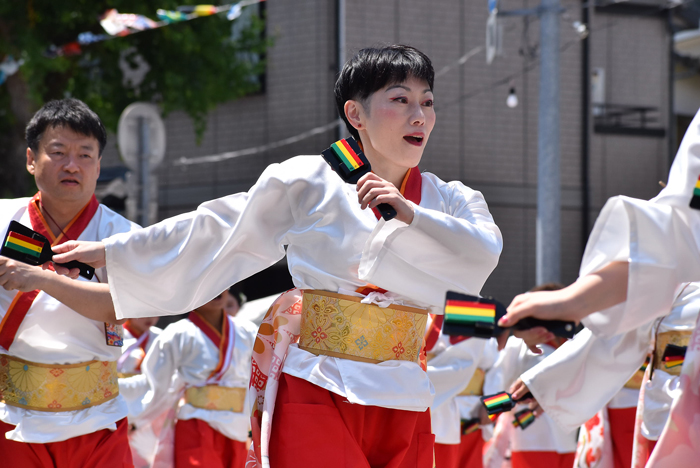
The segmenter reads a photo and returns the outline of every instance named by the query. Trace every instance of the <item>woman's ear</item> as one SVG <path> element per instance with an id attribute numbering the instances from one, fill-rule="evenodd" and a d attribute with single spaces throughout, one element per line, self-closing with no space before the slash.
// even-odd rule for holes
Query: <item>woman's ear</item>
<path id="1" fill-rule="evenodd" d="M 358 130 L 363 128 L 364 114 L 364 110 L 359 102 L 354 100 L 347 100 L 344 106 L 344 111 L 347 119 L 352 126 Z"/>

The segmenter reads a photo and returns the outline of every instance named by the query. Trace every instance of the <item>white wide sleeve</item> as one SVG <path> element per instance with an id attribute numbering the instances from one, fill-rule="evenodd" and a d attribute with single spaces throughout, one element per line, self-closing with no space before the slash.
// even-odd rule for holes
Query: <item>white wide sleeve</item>
<path id="1" fill-rule="evenodd" d="M 197 356 L 197 350 L 190 348 L 189 343 L 182 334 L 173 334 L 171 330 L 166 329 L 155 341 L 146 356 L 142 364 L 142 375 L 137 377 L 146 380 L 148 388 L 141 402 L 141 412 L 130 416 L 130 421 L 135 423 L 137 427 L 150 423 L 156 418 L 175 404 L 181 395 L 180 394 L 185 385 L 184 381 L 178 377 L 177 372 L 179 366 L 184 365 Z"/>
<path id="2" fill-rule="evenodd" d="M 262 175 L 250 192 L 236 194 L 204 203 L 195 211 L 171 218 L 144 229 L 111 237 L 105 240 L 110 291 L 114 302 L 117 318 L 134 317 L 145 317 L 180 314 L 191 310 L 211 300 L 231 285 L 275 263 L 284 256 L 284 237 L 294 222 L 281 166 L 273 163 Z"/>
<path id="3" fill-rule="evenodd" d="M 381 220 L 365 245 L 359 270 L 360 279 L 411 299 L 441 309 L 434 311 L 441 314 L 447 290 L 477 295 L 488 277 L 496 266 L 502 249 L 502 237 L 481 194 L 458 183 L 451 183 L 446 195 L 445 212 L 415 205 L 414 219 L 410 225 L 394 219 L 388 222 Z"/>
<path id="4" fill-rule="evenodd" d="M 484 392 L 485 395 L 493 394 L 508 390 L 510 386 L 517 378 L 522 370 L 523 364 L 521 357 L 521 346 L 525 345 L 520 339 L 513 337 L 509 337 L 505 347 L 499 352 L 497 360 L 489 370 L 485 373 Z"/>
<path id="5" fill-rule="evenodd" d="M 118 379 L 119 390 L 120 394 L 126 402 L 129 409 L 129 418 L 132 420 L 142 413 L 143 409 L 143 400 L 149 389 L 148 379 L 142 374 L 130 377 Z"/>
<path id="6" fill-rule="evenodd" d="M 631 331 L 608 338 L 599 337 L 586 328 L 538 364 L 522 374 L 521 378 L 538 402 L 555 423 L 568 432 L 582 425 L 608 403 L 641 366 L 649 350 L 653 321 Z"/>
<path id="7" fill-rule="evenodd" d="M 471 338 L 447 347 L 444 351 L 428 361 L 427 366 L 427 374 L 435 389 L 435 396 L 433 401 L 432 408 L 436 408 L 460 393 L 469 383 L 480 362 L 487 340 Z"/>
<path id="8" fill-rule="evenodd" d="M 627 301 L 605 310 L 594 313 L 583 319 L 583 323 L 597 335 L 610 336 L 632 330 L 645 323 L 668 313 L 681 283 L 700 280 L 700 254 L 693 235 L 693 219 L 683 209 L 649 201 L 639 200 L 621 196 L 612 198 L 606 203 L 597 220 L 588 242 L 580 271 L 580 277 L 596 272 L 611 262 L 618 261 L 629 261 L 629 271 Z"/>

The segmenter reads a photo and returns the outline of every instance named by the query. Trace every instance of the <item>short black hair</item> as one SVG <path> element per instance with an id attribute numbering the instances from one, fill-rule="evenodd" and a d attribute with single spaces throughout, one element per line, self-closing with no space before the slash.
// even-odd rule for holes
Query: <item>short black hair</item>
<path id="1" fill-rule="evenodd" d="M 413 47 L 404 45 L 389 45 L 391 46 L 367 48 L 361 50 L 353 57 L 345 63 L 335 84 L 334 91 L 338 112 L 345 123 L 349 131 L 355 139 L 359 140 L 359 133 L 348 121 L 344 111 L 344 105 L 349 100 L 364 101 L 373 93 L 388 85 L 404 82 L 410 78 L 414 78 L 426 81 L 432 92 L 434 80 L 434 70 L 430 59 L 423 53 Z"/>
<path id="2" fill-rule="evenodd" d="M 99 142 L 99 155 L 101 156 L 107 141 L 107 132 L 102 122 L 96 113 L 89 108 L 85 103 L 77 99 L 69 98 L 49 101 L 35 113 L 25 129 L 25 137 L 29 148 L 34 152 L 38 151 L 39 142 L 47 128 L 61 127 L 66 126 L 75 132 L 90 137 L 94 137 Z"/>

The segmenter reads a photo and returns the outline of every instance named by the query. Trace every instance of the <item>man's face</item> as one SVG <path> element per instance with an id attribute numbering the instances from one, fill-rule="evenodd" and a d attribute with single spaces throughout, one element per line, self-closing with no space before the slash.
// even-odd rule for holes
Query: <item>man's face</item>
<path id="1" fill-rule="evenodd" d="M 54 202 L 86 204 L 94 193 L 100 170 L 99 144 L 96 138 L 77 133 L 68 127 L 63 126 L 48 127 L 43 134 L 36 152 L 27 148 L 27 169 L 35 178 L 36 184 L 44 200 L 49 199 Z"/>
<path id="2" fill-rule="evenodd" d="M 231 316 L 235 316 L 238 312 L 240 308 L 238 301 L 235 296 L 228 291 L 224 291 L 224 312 Z"/>
<path id="3" fill-rule="evenodd" d="M 435 124 L 436 117 L 433 107 L 433 95 L 426 81 L 411 78 L 401 83 L 388 85 L 372 94 L 363 105 L 363 124 L 367 138 L 363 137 L 363 145 L 369 145 L 378 153 L 389 162 L 401 167 L 410 168 L 418 165 L 431 132 Z"/>

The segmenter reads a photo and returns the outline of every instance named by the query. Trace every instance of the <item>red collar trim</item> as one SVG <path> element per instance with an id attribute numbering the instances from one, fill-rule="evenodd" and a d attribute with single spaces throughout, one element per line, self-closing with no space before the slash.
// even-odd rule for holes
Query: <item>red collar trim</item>
<path id="1" fill-rule="evenodd" d="M 62 232 L 58 237 L 54 235 L 49 226 L 40 209 L 41 193 L 39 192 L 29 201 L 29 217 L 33 230 L 43 235 L 50 240 L 52 246 L 58 245 L 68 240 L 77 240 L 92 219 L 100 204 L 93 193 L 90 200 L 76 215 L 67 225 L 63 230 L 65 237 Z"/>
<path id="2" fill-rule="evenodd" d="M 210 324 L 196 311 L 191 311 L 187 318 L 205 333 L 204 334 L 215 344 L 219 348 L 222 340 L 222 334 L 214 327 Z"/>
<path id="3" fill-rule="evenodd" d="M 130 324 L 129 320 L 123 324 L 123 328 L 127 330 L 134 338 L 138 339 L 143 334 L 141 333 L 140 333 L 130 326 Z"/>

